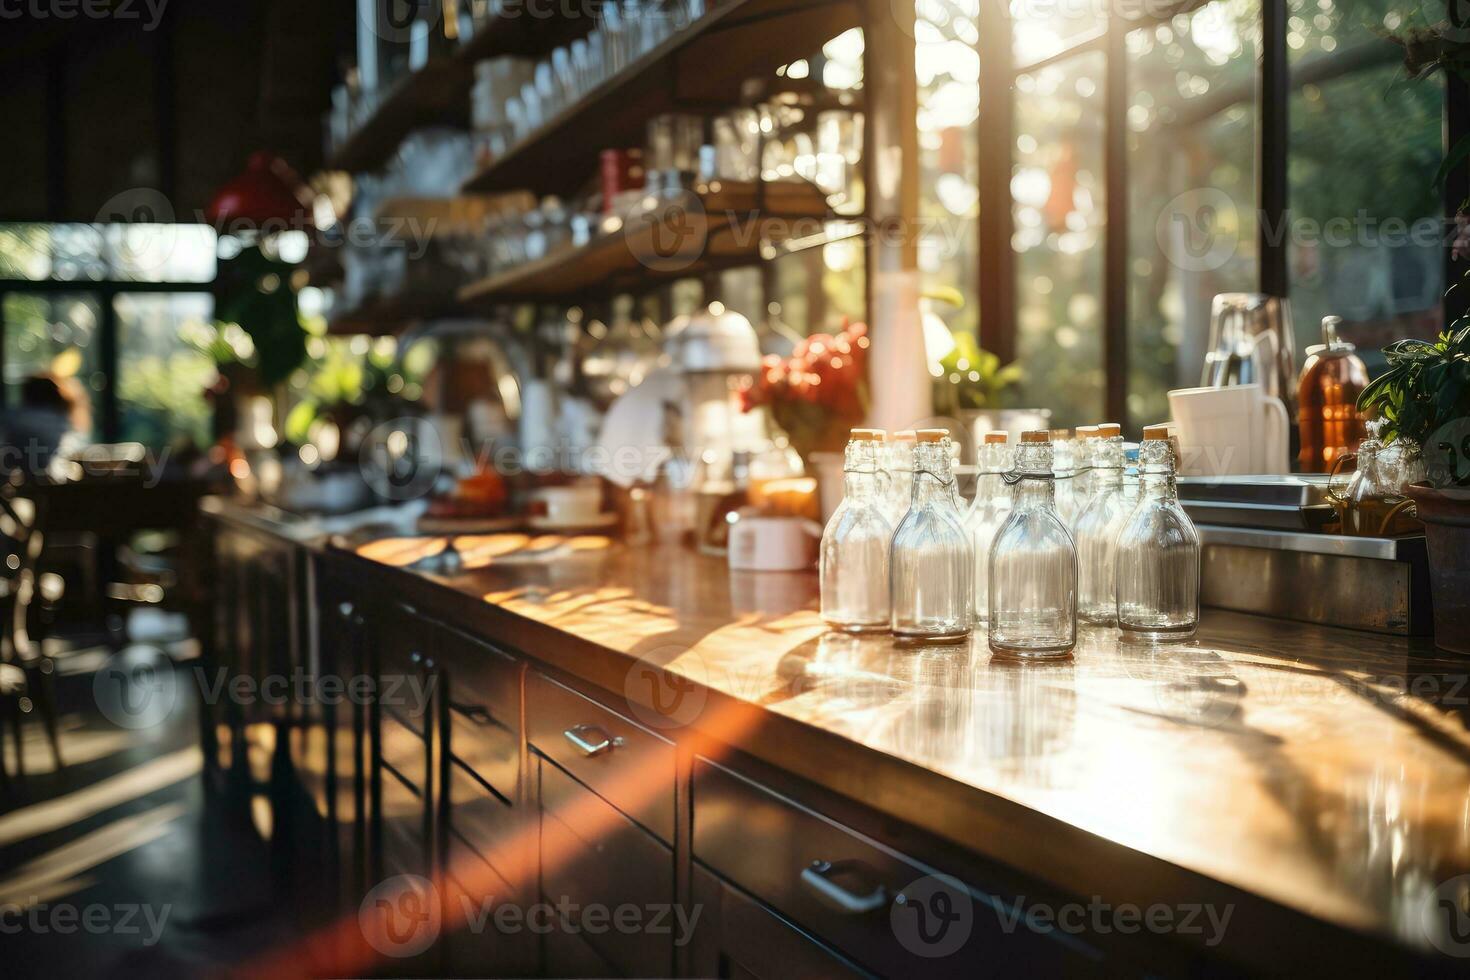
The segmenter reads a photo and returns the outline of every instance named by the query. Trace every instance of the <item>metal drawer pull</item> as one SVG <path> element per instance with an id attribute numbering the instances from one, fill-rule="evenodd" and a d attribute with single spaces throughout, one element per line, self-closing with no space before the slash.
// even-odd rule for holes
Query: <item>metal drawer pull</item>
<path id="1" fill-rule="evenodd" d="M 564 737 L 586 756 L 591 757 L 604 753 L 625 743 L 622 736 L 610 736 L 598 726 L 581 724 L 564 731 Z"/>
<path id="2" fill-rule="evenodd" d="M 818 859 L 801 872 L 801 880 L 806 886 L 844 911 L 853 914 L 868 913 L 882 908 L 889 903 L 883 886 L 879 885 L 871 892 L 865 895 L 856 894 L 831 879 L 831 874 L 853 869 L 854 865 L 849 862 L 832 863 Z"/>

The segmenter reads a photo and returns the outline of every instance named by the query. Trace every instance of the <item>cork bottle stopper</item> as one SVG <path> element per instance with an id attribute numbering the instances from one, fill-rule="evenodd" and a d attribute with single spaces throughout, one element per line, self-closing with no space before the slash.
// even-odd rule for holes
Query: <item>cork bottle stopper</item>
<path id="1" fill-rule="evenodd" d="M 1102 423 L 1096 426 L 1098 436 L 1102 438 L 1116 438 L 1121 436 L 1121 426 L 1117 423 Z"/>
<path id="2" fill-rule="evenodd" d="M 1008 432 L 1004 430 L 992 430 L 985 433 L 983 440 L 984 444 L 989 445 L 1006 445 L 1009 439 Z"/>
<path id="3" fill-rule="evenodd" d="M 850 438 L 855 441 L 874 442 L 885 442 L 887 438 L 886 430 L 877 428 L 851 428 Z"/>
<path id="4" fill-rule="evenodd" d="M 917 442 L 922 443 L 937 443 L 949 437 L 948 429 L 922 429 L 915 432 Z"/>
<path id="5" fill-rule="evenodd" d="M 1155 424 L 1146 426 L 1143 431 L 1143 441 L 1168 441 L 1169 437 L 1169 428 L 1168 424 Z"/>
<path id="6" fill-rule="evenodd" d="M 893 432 L 892 440 L 896 442 L 909 442 L 911 443 L 916 441 L 916 432 L 913 430 L 901 430 Z"/>
<path id="7" fill-rule="evenodd" d="M 1051 433 L 1047 430 L 1029 430 L 1022 433 L 1020 439 L 1021 443 L 1051 443 Z"/>

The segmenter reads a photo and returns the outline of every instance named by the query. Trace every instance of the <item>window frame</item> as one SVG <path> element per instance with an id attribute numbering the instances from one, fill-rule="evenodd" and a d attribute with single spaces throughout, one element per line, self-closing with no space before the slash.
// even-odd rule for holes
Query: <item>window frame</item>
<path id="1" fill-rule="evenodd" d="M 980 113 L 975 137 L 994 147 L 996 134 L 1005 134 L 1006 153 L 981 153 L 979 181 L 979 288 L 981 344 L 1009 363 L 1017 354 L 1016 258 L 1011 243 L 1014 230 L 1010 181 L 1015 158 L 1015 82 L 1017 77 L 1090 51 L 1104 52 L 1104 181 L 1105 193 L 1103 329 L 1104 409 L 1107 417 L 1132 428 L 1126 405 L 1129 388 L 1128 271 L 1129 226 L 1127 133 L 1128 85 L 1127 36 L 1131 31 L 1163 23 L 1206 6 L 1209 0 L 1183 0 L 1154 16 L 1126 17 L 1112 8 L 1105 26 L 1038 60 L 1018 66 L 1014 58 L 1014 19 L 1005 0 L 985 1 L 979 13 Z M 1258 289 L 1274 296 L 1289 296 L 1288 241 L 1267 231 L 1281 226 L 1288 213 L 1289 101 L 1292 89 L 1287 38 L 1288 0 L 1261 0 L 1260 43 L 1255 69 L 1254 104 L 1258 129 L 1256 152 Z M 1446 76 L 1443 147 L 1451 146 L 1470 130 L 1466 83 L 1453 76 Z M 1470 183 L 1470 164 L 1462 162 L 1445 180 L 1444 213 L 1447 220 L 1458 210 L 1464 197 L 1449 190 Z M 1441 302 L 1446 324 L 1470 312 L 1470 292 L 1448 289 Z M 1457 282 L 1470 268 L 1470 259 L 1456 262 L 1445 247 L 1445 285 Z"/>

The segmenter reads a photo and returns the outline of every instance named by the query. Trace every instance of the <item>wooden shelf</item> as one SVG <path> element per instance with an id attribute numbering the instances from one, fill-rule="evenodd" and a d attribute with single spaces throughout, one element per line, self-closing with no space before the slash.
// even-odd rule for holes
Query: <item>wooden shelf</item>
<path id="1" fill-rule="evenodd" d="M 747 78 L 766 76 L 783 64 L 815 54 L 826 40 L 861 23 L 858 4 L 844 0 L 728 0 L 612 76 L 465 182 L 465 191 L 528 189 L 536 192 L 569 195 L 595 175 L 600 151 L 608 147 L 643 146 L 647 121 L 660 113 L 675 111 L 719 111 L 739 103 L 741 86 Z"/>
<path id="2" fill-rule="evenodd" d="M 448 124 L 464 128 L 468 122 L 467 82 L 462 69 L 451 58 L 429 64 L 397 82 L 375 112 L 350 135 L 347 141 L 332 154 L 324 169 L 357 173 L 379 169 L 391 158 L 404 138 L 412 129 L 435 124 Z"/>
<path id="3" fill-rule="evenodd" d="M 533 15 L 528 8 L 513 4 L 514 10 L 489 21 L 451 55 L 435 61 L 399 80 L 376 111 L 352 133 L 347 142 L 332 155 L 324 169 L 357 173 L 379 169 L 387 162 L 411 130 L 435 123 L 468 128 L 470 92 L 474 79 L 474 65 L 479 61 L 507 53 L 536 59 L 592 30 L 592 19 L 581 9 L 549 17 Z"/>
<path id="4" fill-rule="evenodd" d="M 353 335 L 364 334 L 374 336 L 394 335 L 423 320 L 451 316 L 461 311 L 452 296 L 415 294 L 406 296 L 373 298 L 354 309 L 334 313 L 328 318 L 327 333 L 333 335 Z"/>
<path id="5" fill-rule="evenodd" d="M 748 264 L 761 259 L 773 240 L 811 238 L 825 221 L 835 219 L 822 192 L 809 183 L 792 181 L 761 184 L 716 182 L 675 198 L 650 199 L 649 205 L 584 246 L 567 248 L 466 286 L 458 292 L 459 301 L 468 304 L 612 293 L 700 273 L 711 268 Z"/>

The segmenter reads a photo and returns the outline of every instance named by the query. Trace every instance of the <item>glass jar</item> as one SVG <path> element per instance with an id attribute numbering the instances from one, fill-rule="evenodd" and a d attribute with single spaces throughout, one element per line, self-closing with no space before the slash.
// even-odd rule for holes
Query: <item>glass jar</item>
<path id="1" fill-rule="evenodd" d="M 821 541 L 819 570 L 821 616 L 829 626 L 851 633 L 886 632 L 890 627 L 889 576 L 888 563 L 892 529 L 884 509 L 885 480 L 879 468 L 879 458 L 886 445 L 886 435 L 882 429 L 853 429 L 844 456 L 844 497 L 829 519 Z"/>
<path id="2" fill-rule="evenodd" d="M 1200 542 L 1193 522 L 1179 503 L 1175 480 L 1174 457 L 1166 426 L 1146 426 L 1140 450 L 1140 500 L 1121 528 L 1117 541 L 1116 581 L 1118 625 L 1125 634 L 1147 639 L 1183 639 L 1195 634 L 1199 618 Z"/>
<path id="3" fill-rule="evenodd" d="M 1013 466 L 1013 455 L 1005 430 L 986 432 L 979 450 L 974 499 L 966 514 L 966 524 L 974 552 L 974 617 L 977 624 L 989 621 L 988 589 L 989 573 L 988 564 L 991 545 L 997 531 L 1008 515 L 1012 504 L 1011 487 L 1005 481 L 1005 476 Z"/>
<path id="4" fill-rule="evenodd" d="M 1356 536 L 1394 536 L 1422 531 L 1422 526 L 1414 517 L 1413 505 L 1403 491 L 1409 481 L 1407 469 L 1418 455 L 1400 441 L 1386 448 L 1380 438 L 1382 421 L 1377 420 L 1367 423 L 1368 434 L 1355 452 L 1339 455 L 1333 462 L 1327 491 L 1337 513 L 1341 533 Z M 1337 489 L 1336 478 L 1342 466 L 1350 461 L 1356 461 L 1356 468 L 1344 492 Z"/>
<path id="5" fill-rule="evenodd" d="M 913 476 L 913 452 L 917 436 L 913 430 L 901 430 L 892 434 L 884 455 L 887 479 L 886 506 L 890 524 L 896 527 L 910 508 Z"/>
<path id="6" fill-rule="evenodd" d="M 1078 596 L 1079 618 L 1091 624 L 1109 626 L 1116 625 L 1116 591 L 1115 587 L 1116 541 L 1122 524 L 1131 512 L 1131 503 L 1124 495 L 1124 448 L 1119 425 L 1109 423 L 1099 426 L 1089 462 L 1092 494 L 1077 520 L 1076 541 L 1078 556 Z"/>
<path id="7" fill-rule="evenodd" d="M 912 485 L 910 506 L 893 535 L 890 556 L 891 627 L 897 638 L 913 642 L 945 642 L 962 640 L 971 633 L 972 573 L 972 547 L 961 515 L 955 503 L 954 478 L 951 468 L 951 442 L 945 429 L 918 430 L 912 453 Z"/>
<path id="8" fill-rule="evenodd" d="M 1053 448 L 1046 430 L 1023 432 L 1016 456 L 1017 481 L 1013 490 L 1013 508 L 995 535 L 989 558 L 989 647 L 996 654 L 1029 658 L 1059 658 L 1069 656 L 1076 641 L 1077 558 L 1073 539 L 1056 511 L 1053 466 Z"/>

